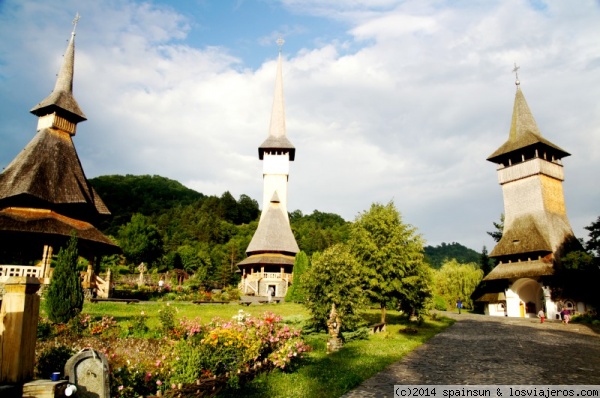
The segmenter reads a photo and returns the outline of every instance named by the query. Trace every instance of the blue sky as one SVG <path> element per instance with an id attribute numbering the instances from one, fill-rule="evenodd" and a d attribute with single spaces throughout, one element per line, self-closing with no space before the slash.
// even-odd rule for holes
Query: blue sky
<path id="1" fill-rule="evenodd" d="M 289 210 L 336 212 L 350 221 L 372 203 L 394 201 L 405 221 L 415 226 L 430 245 L 456 241 L 479 251 L 484 244 L 490 251 L 494 243 L 486 234 L 504 210 L 494 164 L 485 160 L 508 136 L 515 91 L 513 65 L 519 63 L 521 86 L 543 136 L 573 155 L 564 159 L 566 209 L 577 237 L 587 237 L 584 228 L 600 215 L 600 185 L 591 179 L 600 168 L 600 4 L 593 0 L 579 2 L 510 0 L 499 1 L 379 0 L 221 0 L 163 1 L 109 0 L 98 2 L 75 0 L 0 0 L 0 166 L 5 167 L 35 134 L 36 118 L 27 112 L 51 92 L 76 12 L 82 14 L 77 28 L 74 94 L 89 121 L 80 124 L 74 142 L 88 178 L 110 174 L 155 174 L 174 179 L 204 194 L 219 195 L 228 190 L 236 197 L 245 193 L 258 200 L 262 197 L 262 167 L 256 152 L 268 132 L 274 85 L 278 36 L 285 38 L 283 73 L 288 137 L 297 149 L 296 161 L 292 163 L 289 182 Z"/>

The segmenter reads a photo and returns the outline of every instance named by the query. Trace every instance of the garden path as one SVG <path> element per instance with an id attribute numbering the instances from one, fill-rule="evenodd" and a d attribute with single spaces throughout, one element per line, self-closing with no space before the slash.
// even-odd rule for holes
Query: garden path
<path id="1" fill-rule="evenodd" d="M 456 319 L 456 323 L 410 353 L 400 361 L 391 365 L 346 394 L 342 398 L 393 397 L 393 386 L 401 384 L 444 385 L 492 385 L 529 384 L 546 385 L 550 384 L 591 385 L 600 385 L 600 334 L 587 326 L 579 324 L 563 324 L 558 321 L 547 321 L 542 324 L 539 319 L 494 317 L 464 313 L 443 312 L 439 314 Z"/>

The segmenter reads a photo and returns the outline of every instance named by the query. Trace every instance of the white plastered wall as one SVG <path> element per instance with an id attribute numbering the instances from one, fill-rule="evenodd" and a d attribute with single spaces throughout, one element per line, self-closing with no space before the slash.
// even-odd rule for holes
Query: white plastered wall
<path id="1" fill-rule="evenodd" d="M 273 196 L 276 191 L 280 201 L 281 210 L 282 209 L 286 215 L 288 211 L 287 206 L 289 166 L 289 154 L 269 154 L 265 153 L 263 159 L 263 181 L 264 185 L 263 194 L 262 213 L 261 218 L 265 213 Z"/>

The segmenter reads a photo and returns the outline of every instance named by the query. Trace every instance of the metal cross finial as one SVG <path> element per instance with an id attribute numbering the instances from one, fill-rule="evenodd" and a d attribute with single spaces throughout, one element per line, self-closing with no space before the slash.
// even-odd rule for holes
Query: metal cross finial
<path id="1" fill-rule="evenodd" d="M 75 34 L 75 29 L 76 31 L 77 24 L 80 19 L 80 14 L 77 12 L 75 17 L 72 22 L 73 26 L 74 26 L 73 29 L 72 34 Z"/>
<path id="2" fill-rule="evenodd" d="M 515 84 L 517 85 L 521 84 L 520 83 L 518 75 L 518 71 L 520 68 L 520 66 L 517 66 L 516 61 L 514 64 L 514 67 L 512 71 L 515 73 L 516 79 Z"/>
<path id="3" fill-rule="evenodd" d="M 285 40 L 281 37 L 279 37 L 276 42 L 279 48 L 279 52 L 281 52 L 282 47 L 285 42 Z"/>

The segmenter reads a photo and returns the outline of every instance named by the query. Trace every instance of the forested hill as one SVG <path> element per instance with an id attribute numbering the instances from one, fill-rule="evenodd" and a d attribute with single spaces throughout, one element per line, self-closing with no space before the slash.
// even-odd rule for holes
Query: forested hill
<path id="1" fill-rule="evenodd" d="M 143 175 L 139 176 L 131 175 L 108 175 L 90 179 L 89 181 L 107 206 L 113 216 L 98 227 L 106 233 L 115 235 L 119 226 L 129 222 L 133 214 L 138 213 L 149 216 L 180 205 L 188 205 L 205 198 L 206 196 L 184 186 L 179 182 L 160 176 Z"/>
<path id="2" fill-rule="evenodd" d="M 101 230 L 115 238 L 122 250 L 130 270 L 142 261 L 161 272 L 178 267 L 195 276 L 206 286 L 225 286 L 239 279 L 235 265 L 247 256 L 245 251 L 257 227 L 260 210 L 257 201 L 242 193 L 237 201 L 228 191 L 219 197 L 205 195 L 187 188 L 178 182 L 159 176 L 112 175 L 94 178 L 90 181 L 113 215 L 103 224 L 99 225 Z M 322 251 L 334 244 L 347 241 L 350 224 L 337 214 L 315 211 L 307 216 L 297 209 L 289 214 L 292 230 L 300 247 L 308 256 L 317 251 Z M 118 259 L 107 258 L 106 266 L 113 266 Z"/>
<path id="3" fill-rule="evenodd" d="M 455 259 L 460 263 L 474 263 L 479 264 L 480 260 L 480 253 L 466 247 L 458 243 L 454 242 L 449 244 L 443 243 L 440 245 L 435 247 L 431 246 L 426 246 L 424 249 L 427 262 L 428 261 L 432 268 L 439 269 L 443 264 L 444 260 L 449 259 Z"/>
<path id="4" fill-rule="evenodd" d="M 95 178 L 89 180 L 113 215 L 99 227 L 104 233 L 118 237 L 120 228 L 130 222 L 132 215 L 138 213 L 148 217 L 149 222 L 155 224 L 163 236 L 170 237 L 169 242 L 173 242 L 173 234 L 178 235 L 185 231 L 189 237 L 180 244 L 193 244 L 203 240 L 199 235 L 207 232 L 215 239 L 208 239 L 209 244 L 213 240 L 223 243 L 237 233 L 223 222 L 237 226 L 249 224 L 258 219 L 260 212 L 258 202 L 243 193 L 237 201 L 228 191 L 219 197 L 205 195 L 188 188 L 176 181 L 161 176 L 109 175 Z M 291 225 L 299 245 L 308 255 L 316 251 L 321 251 L 335 243 L 346 241 L 348 237 L 348 223 L 338 214 L 320 212 L 316 210 L 311 214 L 304 215 L 301 211 L 297 210 L 290 213 Z M 194 232 L 194 228 L 203 230 Z M 245 233 L 252 234 L 253 230 Z"/>
<path id="5" fill-rule="evenodd" d="M 90 179 L 92 185 L 112 213 L 110 218 L 98 226 L 103 232 L 116 238 L 130 262 L 137 264 L 141 261 L 169 268 L 182 256 L 185 269 L 193 272 L 198 269 L 197 258 L 201 257 L 204 264 L 212 264 L 211 269 L 206 271 L 208 279 L 223 264 L 229 271 L 233 264 L 245 258 L 245 250 L 256 228 L 260 209 L 257 201 L 244 194 L 237 200 L 227 191 L 219 197 L 205 195 L 188 188 L 176 181 L 156 175 L 109 175 Z M 290 212 L 290 221 L 292 229 L 300 248 L 309 256 L 334 244 L 348 241 L 350 223 L 337 214 L 315 211 L 311 214 L 303 214 L 298 210 Z M 433 268 L 440 268 L 444 260 L 453 258 L 462 263 L 473 262 L 478 263 L 480 254 L 457 243 L 443 243 L 438 247 L 426 246 L 425 253 L 427 260 Z M 132 219 L 133 214 L 141 214 L 136 219 Z"/>

